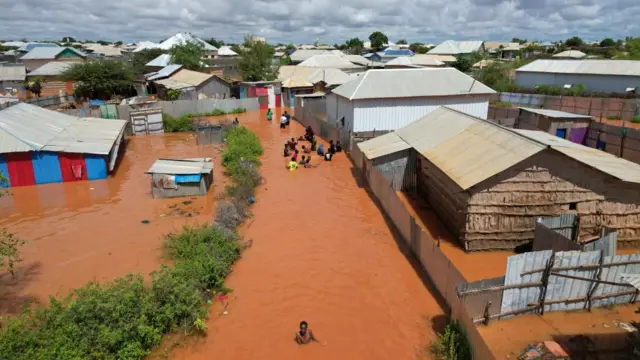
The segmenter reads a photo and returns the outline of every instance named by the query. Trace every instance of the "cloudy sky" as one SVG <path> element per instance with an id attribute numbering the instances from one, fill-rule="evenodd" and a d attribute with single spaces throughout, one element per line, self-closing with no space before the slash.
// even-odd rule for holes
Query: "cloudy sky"
<path id="1" fill-rule="evenodd" d="M 640 0 L 362 0 L 27 0 L 0 0 L 0 39 L 56 40 L 68 35 L 78 39 L 138 41 L 145 40 L 159 41 L 181 31 L 189 31 L 203 38 L 214 38 L 238 42 L 247 32 L 267 38 L 270 43 L 284 42 L 309 43 L 318 39 L 323 43 L 342 43 L 345 39 L 355 36 L 365 39 L 373 30 L 382 30 L 392 42 L 401 39 L 431 43 L 449 39 L 509 40 L 513 37 L 541 40 L 558 40 L 577 35 L 587 40 L 599 40 L 605 37 L 620 38 L 629 35 L 640 36 Z"/>

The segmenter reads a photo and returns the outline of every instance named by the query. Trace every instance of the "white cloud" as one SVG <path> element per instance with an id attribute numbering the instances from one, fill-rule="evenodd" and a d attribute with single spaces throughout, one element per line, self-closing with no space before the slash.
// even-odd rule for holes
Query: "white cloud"
<path id="1" fill-rule="evenodd" d="M 213 37 L 227 41 L 240 41 L 244 34 L 251 32 L 266 37 L 269 42 L 312 42 L 317 38 L 326 43 L 338 43 L 355 36 L 365 40 L 372 31 L 381 30 L 393 41 L 403 38 L 408 40 L 436 43 L 448 39 L 508 40 L 514 37 L 543 40 L 556 40 L 576 35 L 588 40 L 599 40 L 605 37 L 619 38 L 640 33 L 640 0 L 356 0 L 111 0 L 107 1 L 89 0 L 0 0 L 0 38 L 9 39 L 56 40 L 68 35 L 78 39 L 135 41 L 146 40 L 158 41 L 181 31 L 189 31 L 203 38 Z"/>

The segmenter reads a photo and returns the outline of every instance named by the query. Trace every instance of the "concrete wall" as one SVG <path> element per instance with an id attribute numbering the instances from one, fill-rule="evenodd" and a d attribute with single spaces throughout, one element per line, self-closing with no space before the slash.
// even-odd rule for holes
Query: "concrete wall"
<path id="1" fill-rule="evenodd" d="M 356 132 L 378 130 L 395 130 L 411 123 L 425 116 L 440 106 L 448 106 L 454 109 L 487 120 L 489 96 L 466 96 L 432 97 L 388 99 L 376 99 L 358 100 L 352 101 L 354 112 L 354 121 L 352 131 Z"/>
<path id="2" fill-rule="evenodd" d="M 626 88 L 635 87 L 640 88 L 640 76 L 622 76 L 600 75 L 557 74 L 547 73 L 542 73 L 520 72 L 516 71 L 516 76 L 515 83 L 519 86 L 528 89 L 534 89 L 538 85 L 550 85 L 563 87 L 566 84 L 584 84 L 590 92 L 598 92 L 626 94 Z"/>
<path id="3" fill-rule="evenodd" d="M 604 225 L 618 230 L 618 246 L 623 247 L 636 246 L 640 244 L 640 185 L 623 182 L 601 172 L 569 158 L 553 150 L 548 149 L 485 181 L 469 189 L 470 197 L 466 209 L 465 248 L 469 250 L 486 249 L 510 249 L 533 240 L 536 218 L 554 216 L 569 212 L 575 212 L 580 215 L 580 239 L 599 235 Z"/>

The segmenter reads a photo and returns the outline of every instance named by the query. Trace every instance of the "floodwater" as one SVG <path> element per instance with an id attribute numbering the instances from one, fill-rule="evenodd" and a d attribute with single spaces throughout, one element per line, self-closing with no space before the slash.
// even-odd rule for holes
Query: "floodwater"
<path id="1" fill-rule="evenodd" d="M 332 162 L 325 162 L 316 156 L 311 161 L 319 167 L 288 172 L 282 150 L 286 138 L 302 136 L 304 129 L 293 121 L 290 129 L 280 130 L 277 122 L 267 123 L 265 113 L 242 115 L 240 122 L 258 133 L 265 148 L 262 170 L 266 182 L 257 192 L 257 201 L 253 208 L 254 217 L 246 222 L 240 232 L 253 243 L 235 267 L 226 284 L 233 289 L 225 308 L 217 302 L 210 312 L 208 337 L 185 343 L 172 352 L 171 358 L 192 360 L 217 358 L 239 359 L 414 359 L 427 357 L 425 349 L 435 337 L 434 329 L 444 325 L 443 311 L 413 263 L 402 253 L 409 251 L 400 248 L 379 210 L 352 172 L 352 164 L 344 154 L 338 154 Z M 302 346 L 295 344 L 294 337 L 300 320 L 306 320 L 321 344 Z"/>
<path id="2" fill-rule="evenodd" d="M 218 157 L 220 149 L 213 146 L 196 146 L 193 134 L 168 134 L 130 138 L 126 153 L 119 165 L 115 176 L 104 180 L 75 182 L 11 188 L 11 196 L 0 197 L 0 226 L 28 241 L 21 251 L 22 261 L 19 265 L 16 280 L 7 273 L 0 273 L 0 313 L 17 312 L 24 303 L 36 300 L 45 303 L 50 295 L 66 295 L 70 289 L 79 287 L 92 280 L 106 281 L 133 271 L 146 274 L 158 269 L 162 256 L 162 236 L 187 224 L 204 223 L 211 220 L 214 200 L 214 188 L 220 190 L 223 186 L 212 187 L 207 197 L 170 199 L 152 199 L 150 192 L 150 175 L 144 174 L 158 157 Z M 221 178 L 219 166 L 214 176 Z M 183 201 L 193 201 L 186 206 Z M 141 220 L 150 220 L 147 225 Z"/>

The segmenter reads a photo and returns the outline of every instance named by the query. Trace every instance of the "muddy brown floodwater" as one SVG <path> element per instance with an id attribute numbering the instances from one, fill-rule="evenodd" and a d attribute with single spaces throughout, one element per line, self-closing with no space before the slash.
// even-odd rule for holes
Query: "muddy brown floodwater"
<path id="1" fill-rule="evenodd" d="M 253 208 L 254 217 L 248 220 L 241 230 L 242 235 L 254 242 L 236 265 L 227 285 L 232 288 L 225 314 L 221 304 L 217 302 L 210 312 L 208 337 L 179 346 L 172 354 L 172 358 L 189 360 L 208 359 L 413 359 L 427 357 L 425 348 L 435 338 L 434 327 L 443 326 L 443 310 L 395 240 L 380 211 L 354 175 L 352 165 L 344 154 L 338 154 L 332 162 L 325 162 L 316 156 L 311 161 L 319 167 L 288 172 L 282 150 L 286 138 L 302 136 L 304 129 L 294 121 L 289 129 L 281 131 L 277 122 L 267 123 L 265 114 L 251 113 L 241 117 L 240 122 L 258 133 L 265 148 L 262 170 L 266 182 L 257 192 L 257 201 Z M 323 344 L 299 346 L 294 343 L 294 336 L 300 320 L 305 320 Z"/>
<path id="2" fill-rule="evenodd" d="M 0 313 L 17 312 L 24 303 L 35 300 L 46 303 L 49 295 L 66 295 L 70 289 L 79 287 L 92 280 L 104 281 L 132 272 L 148 273 L 158 269 L 161 256 L 162 235 L 188 224 L 211 221 L 215 190 L 224 189 L 219 185 L 211 188 L 208 196 L 196 198 L 164 199 L 152 199 L 150 193 L 150 175 L 143 174 L 158 157 L 192 157 L 203 156 L 219 158 L 220 149 L 213 146 L 195 146 L 195 140 L 192 134 L 167 134 L 132 138 L 128 141 L 127 150 L 119 165 L 115 176 L 105 180 L 75 182 L 11 188 L 12 195 L 0 198 L 0 228 L 6 227 L 9 231 L 29 241 L 22 250 L 22 258 L 15 281 L 6 273 L 0 273 Z M 216 179 L 222 178 L 217 165 Z M 143 224 L 141 220 L 150 220 L 149 224 Z M 193 201 L 186 206 L 183 201 Z"/>

